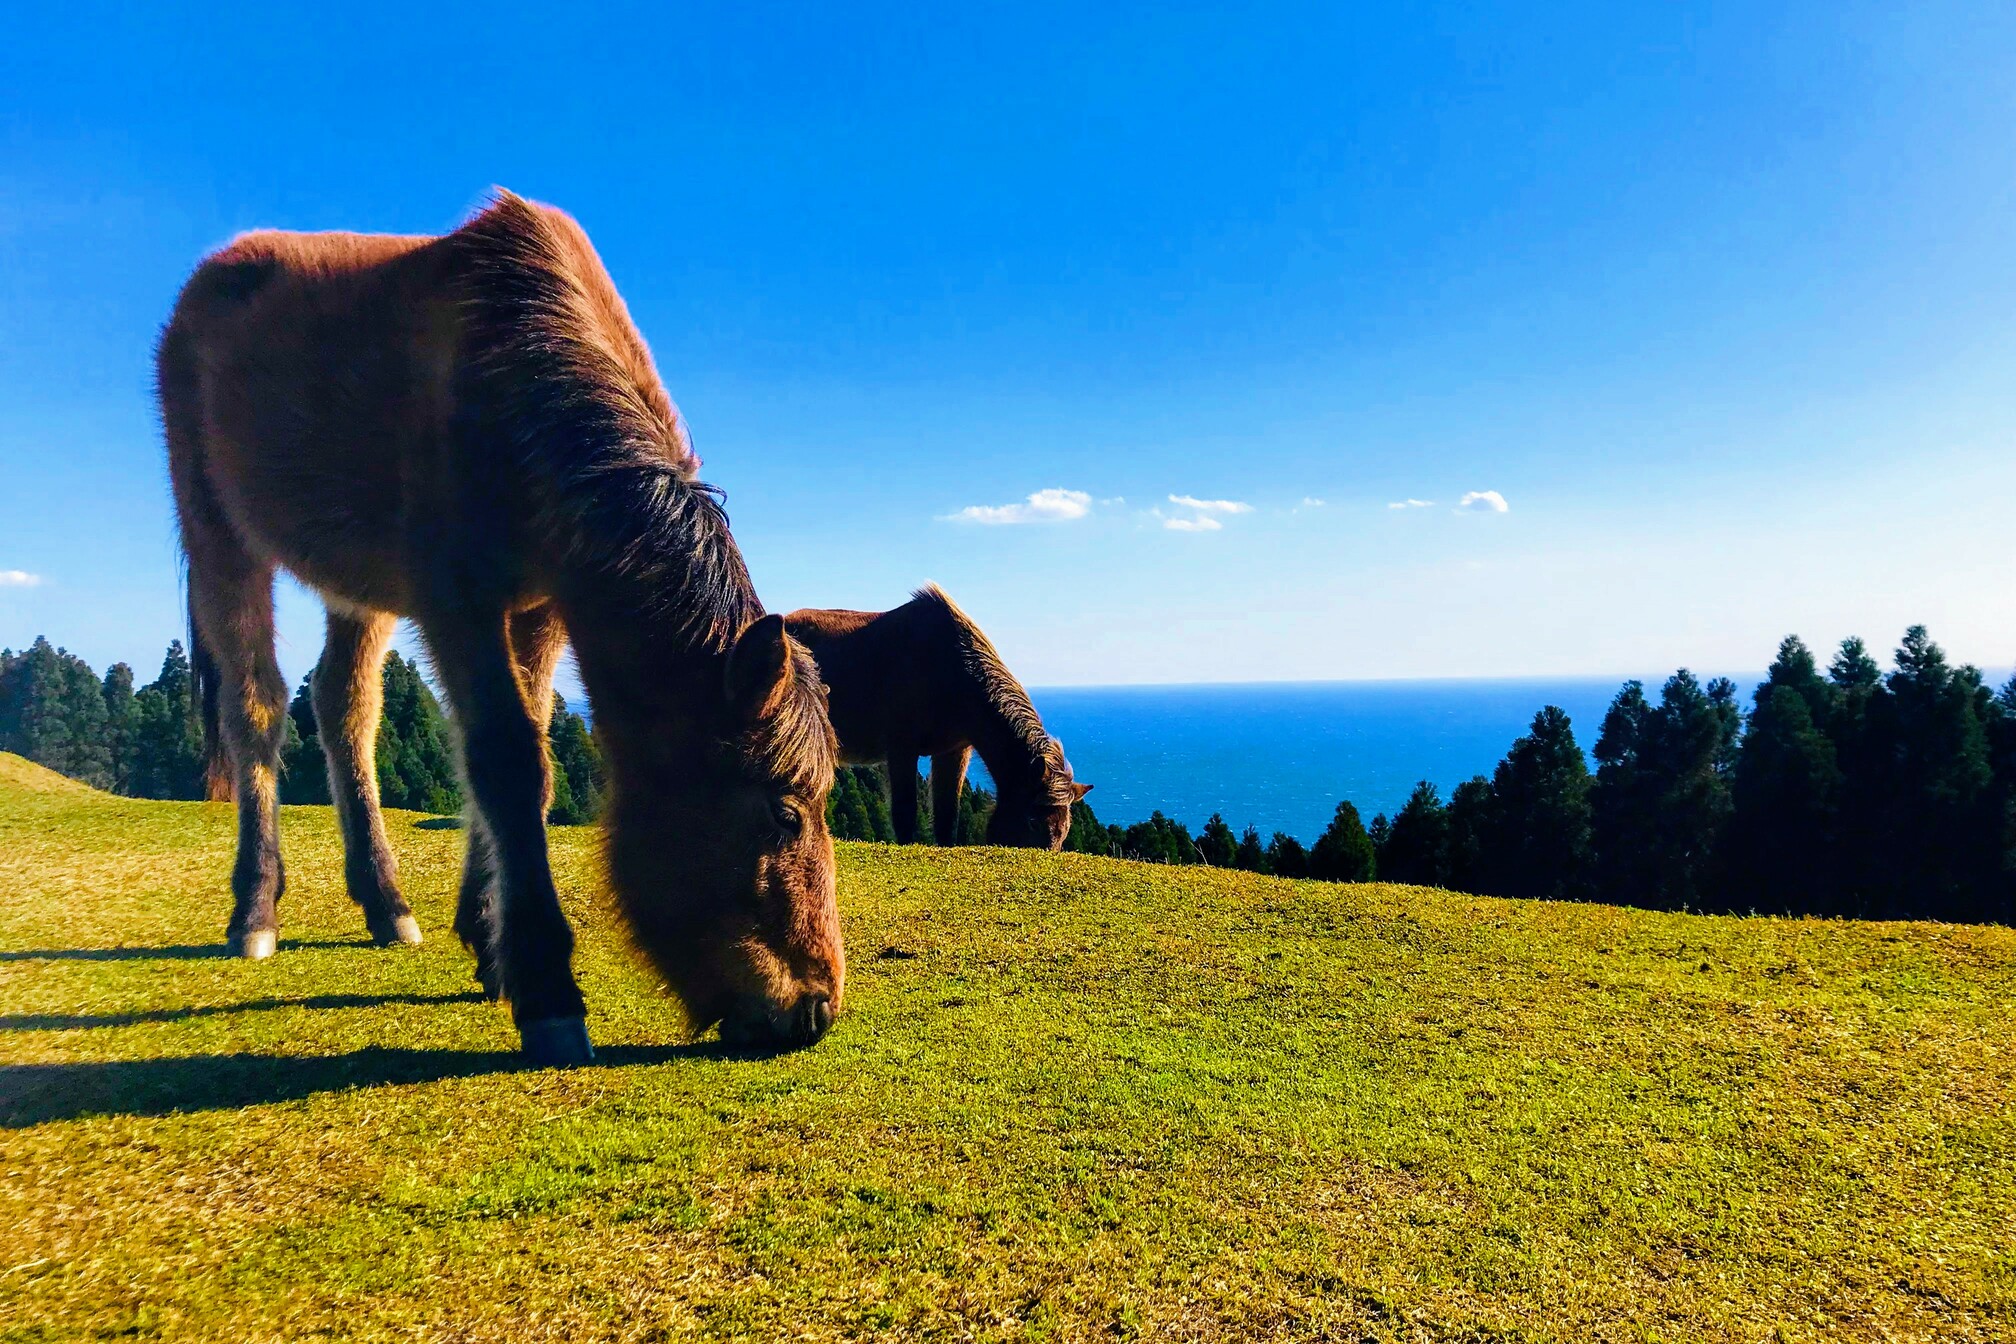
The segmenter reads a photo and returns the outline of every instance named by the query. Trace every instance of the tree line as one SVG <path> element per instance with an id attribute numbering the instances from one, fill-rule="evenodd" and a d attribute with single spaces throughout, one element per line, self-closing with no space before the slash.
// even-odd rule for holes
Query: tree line
<path id="1" fill-rule="evenodd" d="M 135 691 L 132 667 L 117 662 L 101 678 L 85 661 L 39 637 L 26 651 L 0 650 L 0 747 L 100 789 L 132 797 L 193 800 L 206 796 L 203 744 L 191 664 L 180 640 L 169 644 L 156 680 Z M 382 669 L 384 705 L 376 742 L 376 768 L 381 800 L 386 807 L 443 814 L 459 812 L 463 801 L 446 718 L 416 663 L 393 651 Z M 556 693 L 549 722 L 549 745 L 554 761 L 554 802 L 548 818 L 556 824 L 584 824 L 598 817 L 605 783 L 601 759 L 587 724 Z M 281 799 L 285 804 L 330 802 L 325 760 L 307 678 L 290 704 L 284 731 Z"/>
<path id="2" fill-rule="evenodd" d="M 1858 638 L 1844 641 L 1824 671 L 1803 641 L 1788 636 L 1746 710 L 1733 683 L 1677 671 L 1653 696 L 1636 680 L 1619 689 L 1586 756 L 1564 711 L 1547 705 L 1494 769 L 1442 792 L 1424 780 L 1396 813 L 1366 822 L 1347 799 L 1314 842 L 1234 827 L 1214 813 L 1197 832 L 1158 811 L 1129 826 L 1101 823 L 1089 804 L 1077 803 L 1066 848 L 1083 853 L 1340 881 L 1390 880 L 1503 896 L 1604 901 L 1659 909 L 2016 922 L 2016 677 L 1997 692 L 1975 667 L 1951 664 L 1922 626 L 1911 627 L 1886 674 Z M 0 747 L 94 786 L 135 797 L 195 799 L 204 796 L 202 746 L 189 661 L 179 641 L 170 645 L 155 680 L 136 690 L 131 667 L 117 663 L 100 678 L 84 661 L 40 639 L 26 651 L 0 650 Z M 462 806 L 446 720 L 418 666 L 395 652 L 387 658 L 376 767 L 386 806 L 448 814 Z M 590 727 L 556 695 L 548 729 L 556 792 L 550 819 L 564 825 L 595 820 L 606 784 Z M 839 839 L 893 840 L 887 780 L 879 766 L 842 768 L 828 801 L 828 825 Z M 328 802 L 328 784 L 307 681 L 302 683 L 285 724 L 283 802 Z M 995 799 L 969 783 L 960 796 L 959 843 L 980 843 Z M 919 780 L 919 835 L 933 835 L 931 791 Z"/>
<path id="3" fill-rule="evenodd" d="M 1377 815 L 1368 827 L 1347 800 L 1312 846 L 1278 831 L 1264 845 L 1254 827 L 1238 834 L 1216 813 L 1197 834 L 1159 812 L 1129 827 L 1101 825 L 1089 806 L 1079 803 L 1067 848 L 1153 862 L 1210 864 L 1278 875 L 1346 881 L 1384 880 L 1511 897 L 1594 900 L 1656 909 L 2016 923 L 2016 678 L 1995 691 L 1976 667 L 1951 664 L 1921 625 L 1906 634 L 1885 674 L 1859 638 L 1844 641 L 1824 671 L 1798 636 L 1785 639 L 1746 711 L 1734 682 L 1677 671 L 1652 698 L 1640 681 L 1627 682 L 1612 700 L 1597 734 L 1593 772 L 1563 709 L 1544 706 L 1494 770 L 1457 785 L 1447 797 L 1424 780 L 1392 817 Z"/>

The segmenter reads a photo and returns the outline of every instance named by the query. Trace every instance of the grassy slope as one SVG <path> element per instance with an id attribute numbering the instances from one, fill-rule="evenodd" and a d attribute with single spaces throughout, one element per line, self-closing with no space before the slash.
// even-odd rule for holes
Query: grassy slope
<path id="1" fill-rule="evenodd" d="M 448 930 L 460 836 L 392 818 L 409 890 L 432 940 L 421 950 L 372 950 L 341 892 L 337 844 L 326 809 L 290 809 L 283 955 L 259 965 L 217 958 L 233 822 L 225 806 L 117 801 L 0 760 L 0 1339 L 411 1337 L 489 1339 L 936 1335 L 948 1338 L 1955 1339 L 2016 1338 L 2016 1058 L 2010 1046 L 2016 934 L 1997 928 L 1733 920 L 1499 901 L 1385 886 L 1339 887 L 1049 855 L 842 846 L 840 874 L 852 962 L 848 1012 L 828 1042 L 800 1055 L 755 1062 L 677 1046 L 675 1019 L 593 904 L 590 836 L 554 833 L 603 1065 L 571 1073 L 516 1071 L 507 1014 L 468 996 L 467 962 Z"/>

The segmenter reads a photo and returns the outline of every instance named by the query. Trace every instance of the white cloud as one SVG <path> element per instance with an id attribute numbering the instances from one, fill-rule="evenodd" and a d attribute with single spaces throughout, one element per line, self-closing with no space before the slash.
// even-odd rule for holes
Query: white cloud
<path id="1" fill-rule="evenodd" d="M 37 587 L 42 581 L 41 576 L 21 570 L 0 570 L 0 588 L 13 587 Z"/>
<path id="2" fill-rule="evenodd" d="M 1194 517 L 1173 517 L 1164 519 L 1163 523 L 1164 529 L 1186 532 L 1202 532 L 1222 530 L 1223 524 L 1218 518 L 1206 515 Z"/>
<path id="3" fill-rule="evenodd" d="M 1459 501 L 1457 508 L 1464 511 L 1502 513 L 1509 512 L 1509 505 L 1502 494 L 1494 490 L 1466 492 Z"/>
<path id="4" fill-rule="evenodd" d="M 1319 508 L 1325 506 L 1326 501 L 1322 499 L 1313 497 L 1306 496 L 1302 499 L 1300 507 L 1313 508 Z"/>
<path id="5" fill-rule="evenodd" d="M 1171 494 L 1167 497 L 1171 503 L 1203 513 L 1242 514 L 1252 512 L 1253 506 L 1247 503 L 1229 500 L 1206 500 L 1186 495 Z"/>
<path id="6" fill-rule="evenodd" d="M 1433 507 L 1434 501 L 1410 498 L 1400 501 L 1392 502 L 1387 505 L 1388 510 L 1401 510 L 1418 508 Z"/>
<path id="7" fill-rule="evenodd" d="M 1088 516 L 1092 507 L 1092 496 L 1086 492 L 1053 487 L 1037 491 L 1028 496 L 1026 502 L 996 506 L 971 506 L 946 516 L 948 520 L 989 525 L 1074 521 Z"/>

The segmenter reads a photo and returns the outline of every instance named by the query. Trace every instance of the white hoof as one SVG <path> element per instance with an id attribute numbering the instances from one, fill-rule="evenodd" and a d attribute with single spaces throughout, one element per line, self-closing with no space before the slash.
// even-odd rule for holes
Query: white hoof
<path id="1" fill-rule="evenodd" d="M 423 942 L 422 932 L 416 918 L 410 915 L 397 917 L 395 924 L 395 933 L 396 941 L 403 945 L 418 946 Z"/>
<path id="2" fill-rule="evenodd" d="M 277 932 L 270 930 L 255 930 L 242 935 L 239 946 L 239 955 L 246 960 L 262 960 L 273 956 L 277 949 Z"/>

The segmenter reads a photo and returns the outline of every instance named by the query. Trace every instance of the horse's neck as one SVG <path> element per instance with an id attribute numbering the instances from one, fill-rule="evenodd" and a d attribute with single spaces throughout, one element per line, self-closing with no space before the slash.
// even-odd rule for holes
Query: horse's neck
<path id="1" fill-rule="evenodd" d="M 1033 735 L 1015 711 L 1022 707 L 1003 703 L 1004 697 L 998 690 L 983 683 L 976 686 L 973 701 L 978 707 L 976 722 L 968 726 L 973 745 L 1000 790 L 1018 795 L 1036 793 L 1042 788 L 1046 769 L 1042 738 Z"/>

